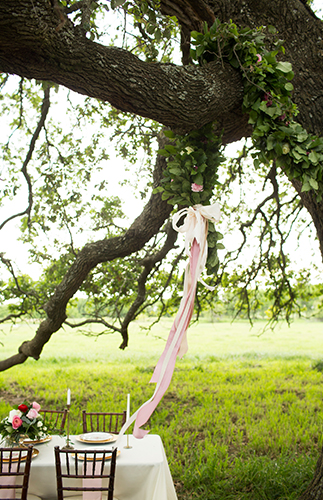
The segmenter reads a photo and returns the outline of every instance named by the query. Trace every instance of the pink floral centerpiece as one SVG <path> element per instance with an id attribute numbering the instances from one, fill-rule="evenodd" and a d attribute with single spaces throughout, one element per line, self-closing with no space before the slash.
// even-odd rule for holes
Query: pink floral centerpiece
<path id="1" fill-rule="evenodd" d="M 27 438 L 31 440 L 37 440 L 42 439 L 47 436 L 47 427 L 44 426 L 43 421 L 43 417 L 39 414 L 40 406 L 37 402 L 30 403 L 25 402 L 19 405 L 14 405 L 12 410 L 9 412 L 9 416 L 5 417 L 0 423 L 0 433 L 5 446 L 10 446 L 19 445 L 24 438 Z"/>

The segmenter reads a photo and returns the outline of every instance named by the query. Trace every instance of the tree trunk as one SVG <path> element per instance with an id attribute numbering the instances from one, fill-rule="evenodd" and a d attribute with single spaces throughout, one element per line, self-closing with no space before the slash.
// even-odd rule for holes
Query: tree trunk
<path id="1" fill-rule="evenodd" d="M 311 482 L 308 486 L 304 493 L 299 498 L 299 500 L 323 500 L 323 449 L 322 449 L 315 469 L 314 476 Z"/>

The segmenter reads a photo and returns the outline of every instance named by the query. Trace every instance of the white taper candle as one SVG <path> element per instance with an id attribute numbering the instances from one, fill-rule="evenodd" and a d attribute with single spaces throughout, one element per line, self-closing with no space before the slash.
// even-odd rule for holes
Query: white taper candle
<path id="1" fill-rule="evenodd" d="M 130 394 L 127 394 L 127 404 L 126 419 L 128 420 L 130 417 Z"/>

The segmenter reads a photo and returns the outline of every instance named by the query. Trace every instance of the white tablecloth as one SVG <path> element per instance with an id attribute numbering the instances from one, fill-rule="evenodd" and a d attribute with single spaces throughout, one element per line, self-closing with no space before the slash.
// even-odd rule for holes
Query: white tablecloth
<path id="1" fill-rule="evenodd" d="M 117 459 L 114 494 L 119 500 L 177 500 L 176 494 L 161 438 L 157 435 L 148 435 L 139 440 L 130 435 L 129 440 L 130 449 L 124 448 L 127 443 L 127 437 L 123 436 L 119 448 L 121 452 Z M 54 452 L 54 446 L 63 447 L 66 443 L 65 439 L 59 436 L 52 436 L 51 442 L 34 445 L 39 451 L 39 455 L 32 460 L 29 487 L 29 493 L 36 495 L 44 499 L 52 499 L 57 498 L 56 489 L 56 478 Z M 75 449 L 89 448 L 89 446 L 76 440 L 75 436 L 71 436 L 71 440 L 74 444 Z M 90 445 L 96 449 L 105 447 L 111 450 L 113 443 L 109 445 Z"/>

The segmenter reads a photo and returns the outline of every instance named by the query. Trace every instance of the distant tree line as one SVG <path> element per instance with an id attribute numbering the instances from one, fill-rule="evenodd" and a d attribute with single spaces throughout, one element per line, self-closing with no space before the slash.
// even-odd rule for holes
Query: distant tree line
<path id="1" fill-rule="evenodd" d="M 221 292 L 221 298 L 218 294 L 213 301 L 203 303 L 203 306 L 197 314 L 212 321 L 227 319 L 231 321 L 233 319 L 266 320 L 271 321 L 275 316 L 273 290 L 257 289 L 249 291 L 242 289 L 240 295 L 237 290 Z M 323 320 L 323 284 L 313 284 L 305 286 L 300 286 L 298 292 L 297 303 L 298 309 L 294 309 L 293 318 L 302 317 Z M 87 298 L 75 297 L 71 302 L 68 308 L 69 318 L 84 319 L 91 317 L 95 314 L 93 303 Z M 162 305 L 157 303 L 145 309 L 142 315 L 153 318 L 159 315 Z M 100 315 L 103 317 L 112 318 L 114 311 L 110 303 L 104 307 L 101 303 Z M 14 304 L 0 305 L 0 315 L 9 315 L 15 307 L 15 303 Z M 176 313 L 176 304 L 170 304 L 166 316 L 170 317 Z M 42 319 L 41 312 L 34 312 L 34 319 Z M 248 292 L 248 298 L 240 296 Z"/>

